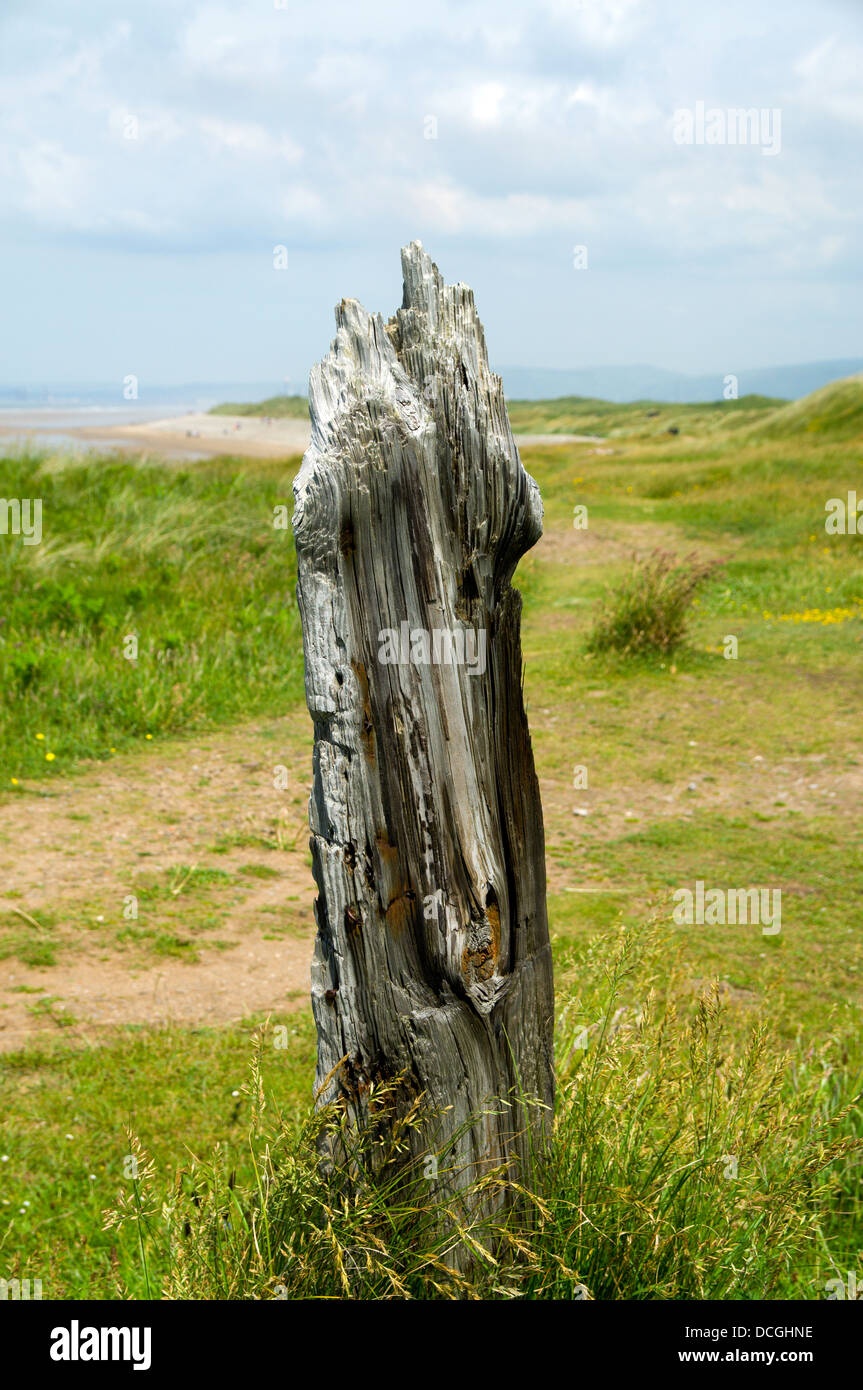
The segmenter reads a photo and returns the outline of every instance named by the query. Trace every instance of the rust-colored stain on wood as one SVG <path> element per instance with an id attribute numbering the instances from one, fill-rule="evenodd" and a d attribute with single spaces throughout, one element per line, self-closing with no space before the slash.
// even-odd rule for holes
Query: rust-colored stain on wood
<path id="1" fill-rule="evenodd" d="M 348 906 L 345 910 L 344 916 L 346 928 L 350 936 L 357 936 L 361 934 L 362 923 L 360 915 L 354 906 Z"/>
<path id="2" fill-rule="evenodd" d="M 347 520 L 342 527 L 339 536 L 339 546 L 341 553 L 347 557 L 351 555 L 355 552 L 355 541 L 353 525 L 351 521 Z"/>
<path id="3" fill-rule="evenodd" d="M 488 903 L 486 910 L 486 915 L 490 925 L 492 941 L 492 949 L 495 961 L 496 963 L 499 956 L 500 949 L 501 927 L 499 906 L 495 903 Z"/>
<path id="4" fill-rule="evenodd" d="M 375 762 L 375 737 L 370 698 L 368 677 L 365 665 L 360 662 L 352 662 L 351 665 L 359 686 L 362 704 L 361 738 L 363 747 L 370 762 Z"/>
<path id="5" fill-rule="evenodd" d="M 397 847 L 391 843 L 386 834 L 382 832 L 375 837 L 375 844 L 383 870 L 389 872 L 395 876 L 399 870 L 399 856 Z"/>
<path id="6" fill-rule="evenodd" d="M 388 904 L 385 914 L 386 928 L 395 936 L 399 936 L 410 926 L 412 918 L 412 902 L 406 894 L 400 894 Z"/>
<path id="7" fill-rule="evenodd" d="M 462 971 L 469 984 L 475 979 L 484 981 L 490 979 L 495 972 L 496 960 L 492 948 L 492 944 L 490 942 L 472 951 L 466 947 L 462 954 Z"/>
<path id="8" fill-rule="evenodd" d="M 462 972 L 469 984 L 474 980 L 486 981 L 494 975 L 499 958 L 501 929 L 499 908 L 495 902 L 490 902 L 485 910 L 489 931 L 489 939 L 473 949 L 466 946 L 462 953 Z"/>

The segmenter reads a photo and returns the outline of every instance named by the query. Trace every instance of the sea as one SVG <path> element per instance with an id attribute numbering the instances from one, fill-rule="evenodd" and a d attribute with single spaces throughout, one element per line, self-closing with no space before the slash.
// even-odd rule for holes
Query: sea
<path id="1" fill-rule="evenodd" d="M 85 450 L 110 449 L 129 440 L 107 436 L 98 441 L 84 440 L 70 432 L 81 427 L 105 429 L 166 419 L 209 410 L 215 405 L 227 402 L 250 403 L 281 394 L 300 394 L 293 383 L 275 380 L 260 382 L 210 382 L 163 386 L 139 386 L 137 397 L 128 400 L 126 393 L 133 388 L 122 383 L 56 383 L 0 384 L 0 433 L 6 446 L 16 443 Z"/>

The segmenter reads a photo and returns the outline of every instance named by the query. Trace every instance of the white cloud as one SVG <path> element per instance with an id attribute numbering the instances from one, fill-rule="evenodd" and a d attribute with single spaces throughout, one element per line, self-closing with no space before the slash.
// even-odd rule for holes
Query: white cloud
<path id="1" fill-rule="evenodd" d="M 532 236 L 553 230 L 586 229 L 595 225 L 595 215 L 588 202 L 568 197 L 555 198 L 541 195 L 515 194 L 484 196 L 445 182 L 417 184 L 408 190 L 408 207 L 422 226 L 432 232 L 480 234 L 497 238 Z"/>
<path id="2" fill-rule="evenodd" d="M 47 219 L 54 222 L 68 218 L 77 226 L 79 212 L 84 201 L 87 185 L 84 163 L 82 159 L 66 150 L 57 141 L 39 140 L 20 152 L 16 160 L 18 177 L 17 184 L 22 207 L 40 219 Z"/>
<path id="3" fill-rule="evenodd" d="M 506 89 L 500 82 L 482 83 L 474 89 L 471 96 L 470 108 L 472 119 L 482 125 L 489 124 L 495 124 L 499 121 L 501 104 L 506 94 Z"/>
<path id="4" fill-rule="evenodd" d="M 520 0 L 431 0 L 418 10 L 392 0 L 275 6 L 271 0 L 156 0 L 118 20 L 111 0 L 44 0 L 41 21 L 6 20 L 0 72 L 0 174 L 5 199 L 0 229 L 16 243 L 74 236 L 79 243 L 170 254 L 197 248 L 242 253 L 279 242 L 346 246 L 377 261 L 402 234 L 468 241 L 488 256 L 511 254 L 568 266 L 572 244 L 588 244 L 591 268 L 683 276 L 709 258 L 748 267 L 757 254 L 772 275 L 809 263 L 856 275 L 861 253 L 861 192 L 849 165 L 863 122 L 863 41 L 838 0 L 786 0 L 781 29 L 763 27 L 772 0 L 733 0 L 700 10 L 688 0 L 540 0 L 526 11 Z M 751 159 L 752 150 L 680 149 L 669 136 L 672 112 L 698 98 L 722 107 L 760 105 L 783 108 L 782 152 L 775 160 Z M 437 117 L 437 139 L 423 138 L 426 115 Z"/>
<path id="5" fill-rule="evenodd" d="M 280 202 L 282 216 L 290 222 L 310 222 L 315 223 L 321 221 L 325 210 L 322 198 L 314 189 L 299 184 L 294 186 L 282 195 Z"/>
<path id="6" fill-rule="evenodd" d="M 302 149 L 290 136 L 282 133 L 269 133 L 262 124 L 230 122 L 205 117 L 198 121 L 198 129 L 217 149 L 229 151 L 234 154 L 251 156 L 260 159 L 278 159 L 294 163 L 302 158 Z"/>
<path id="7" fill-rule="evenodd" d="M 799 99 L 810 112 L 822 112 L 841 122 L 856 125 L 863 124 L 863 89 L 860 81 L 863 70 L 863 45 L 846 39 L 840 42 L 838 35 L 832 34 L 796 63 L 795 72 L 802 79 Z"/>

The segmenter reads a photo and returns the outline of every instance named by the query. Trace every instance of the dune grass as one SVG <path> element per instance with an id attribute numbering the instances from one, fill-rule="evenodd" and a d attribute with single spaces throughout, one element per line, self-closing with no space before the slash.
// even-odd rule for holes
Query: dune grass
<path id="1" fill-rule="evenodd" d="M 42 498 L 43 543 L 25 547 L 20 537 L 1 537 L 0 586 L 3 596 L 0 635 L 0 786 L 7 788 L 24 777 L 65 775 L 81 758 L 103 758 L 149 736 L 225 722 L 255 712 L 277 711 L 302 698 L 302 662 L 299 620 L 294 599 L 296 563 L 289 531 L 274 527 L 274 506 L 291 504 L 291 472 L 282 464 L 247 465 L 230 459 L 183 468 L 124 459 L 82 459 L 24 454 L 0 459 L 0 496 Z"/>
<path id="2" fill-rule="evenodd" d="M 173 1298 L 206 1288 L 209 1297 L 736 1299 L 825 1297 L 828 1280 L 857 1257 L 846 1241 L 859 1200 L 856 1178 L 863 1142 L 855 1136 L 854 1076 L 837 1087 L 835 1043 L 784 1054 L 759 1022 L 742 1031 L 729 1028 L 726 1007 L 709 987 L 694 1000 L 662 934 L 651 927 L 598 938 L 572 962 L 578 980 L 559 962 L 571 991 L 558 1031 L 558 1102 L 549 1148 L 535 1152 L 530 1172 L 500 1170 L 484 1174 L 454 1196 L 429 1197 L 424 1160 L 403 1168 L 393 1161 L 373 1183 L 356 1177 L 381 1163 L 379 1130 L 350 1131 L 338 1106 L 296 1127 L 265 1122 L 260 1071 L 256 1063 L 249 1091 L 255 1100 L 249 1137 L 257 1182 L 242 1189 L 230 1184 L 223 1161 L 194 1166 L 163 1218 L 173 1254 L 167 1288 Z M 318 1142 L 334 1134 L 347 1155 L 324 1176 L 318 1165 Z M 450 1256 L 457 1245 L 472 1252 L 472 1268 L 456 1270 Z M 508 1194 L 517 1204 L 504 1215 L 488 1211 L 494 1200 Z M 140 1220 L 127 1197 L 116 1219 Z M 436 1152 L 437 1172 L 447 1173 L 449 1152 Z M 420 1109 L 400 1123 L 422 1129 Z"/>
<path id="3" fill-rule="evenodd" d="M 754 424 L 754 433 L 769 439 L 798 439 L 802 437 L 820 436 L 828 440 L 859 441 L 863 432 L 863 375 L 833 382 L 801 399 L 789 403 Z"/>
<path id="4" fill-rule="evenodd" d="M 585 397 L 567 397 L 536 401 L 513 400 L 507 403 L 513 432 L 529 434 L 557 433 L 594 434 L 608 439 L 629 438 L 656 439 L 668 434 L 672 429 L 688 437 L 703 437 L 758 425 L 786 402 L 764 396 L 748 395 L 734 400 L 675 404 L 647 400 L 623 404 Z"/>
<path id="5" fill-rule="evenodd" d="M 756 395 L 748 395 L 734 400 L 703 403 L 671 404 L 649 400 L 628 404 L 619 404 L 589 397 L 567 397 L 536 401 L 508 400 L 508 408 L 513 430 L 518 433 L 594 433 L 605 436 L 657 436 L 668 432 L 669 427 L 682 428 L 688 433 L 704 433 L 753 425 L 769 418 L 776 409 L 787 403 L 777 399 Z M 265 418 L 309 418 L 307 397 L 284 395 L 253 403 L 223 403 L 211 408 L 209 414 Z"/>
<path id="6" fill-rule="evenodd" d="M 687 625 L 696 594 L 719 565 L 719 561 L 701 561 L 695 555 L 679 558 L 658 549 L 634 567 L 615 591 L 610 591 L 587 641 L 588 652 L 618 651 L 630 655 L 646 653 L 671 654 L 681 647 L 687 636 Z"/>
<path id="7" fill-rule="evenodd" d="M 290 418 L 307 419 L 309 410 L 307 397 L 295 395 L 282 395 L 254 403 L 223 403 L 211 408 L 209 413 L 215 415 L 241 416 L 250 417 Z"/>
<path id="8" fill-rule="evenodd" d="M 419 1242 L 416 1225 L 433 1219 L 412 1194 L 387 1237 L 373 1196 L 330 1222 L 312 1159 L 315 1123 L 308 1118 L 314 1036 L 305 1010 L 279 1018 L 288 1046 L 265 1034 L 259 1064 L 270 1106 L 255 1126 L 243 1084 L 253 1024 L 219 1029 L 123 1029 L 31 1046 L 1 1060 L 0 1195 L 0 1275 L 44 1278 L 57 1296 L 145 1297 L 148 1284 L 159 1293 L 272 1297 L 320 1292 L 366 1296 L 485 1294 L 495 1297 L 571 1297 L 580 1285 L 594 1297 L 823 1297 L 826 1280 L 860 1268 L 863 1251 L 859 1175 L 860 1097 L 860 767 L 859 693 L 863 669 L 863 539 L 824 534 L 825 501 L 861 485 L 863 442 L 840 426 L 772 438 L 749 427 L 782 406 L 739 402 L 719 407 L 608 407 L 606 454 L 584 445 L 525 450 L 525 462 L 542 487 L 548 538 L 522 560 L 516 580 L 524 599 L 525 692 L 544 797 L 558 991 L 560 1103 L 554 1144 L 533 1187 L 534 1226 L 499 1231 L 500 1265 L 481 1264 L 468 1291 L 448 1277 L 439 1245 Z M 300 634 L 292 599 L 296 563 L 289 531 L 273 529 L 273 506 L 290 503 L 290 465 L 225 459 L 188 467 L 32 455 L 0 461 L 0 495 L 44 498 L 44 544 L 0 537 L 1 797 L 43 793 L 89 758 L 153 748 L 162 739 L 297 707 L 303 698 Z M 691 606 L 688 640 L 673 652 L 590 652 L 588 641 L 607 588 L 658 547 L 724 564 Z M 784 893 L 782 934 L 670 928 L 670 890 L 701 877 L 721 885 L 778 884 Z M 554 401 L 516 428 L 592 433 L 599 419 Z M 156 1168 L 136 1197 L 123 1173 L 128 1126 Z M 102 1228 L 121 1191 L 132 1205 L 121 1227 Z M 191 914 L 209 909 L 203 881 L 183 894 Z M 266 1256 L 249 1239 L 252 1216 L 272 1232 Z M 657 943 L 644 926 L 652 911 L 671 933 Z M 49 947 L 20 921 L 21 950 Z M 140 638 L 136 667 L 121 655 L 129 632 Z M 589 768 L 589 788 L 572 791 L 574 764 Z M 588 507 L 588 530 L 573 530 L 573 505 Z M 220 1263 L 209 1261 L 213 1231 L 220 1231 Z M 737 638 L 737 658 L 725 659 L 726 636 Z M 372 1250 L 372 1272 L 356 1253 Z"/>
<path id="9" fill-rule="evenodd" d="M 860 1088 L 838 1038 L 802 1039 L 785 1051 L 759 1020 L 743 1020 L 708 986 L 693 994 L 680 953 L 662 930 L 649 926 L 606 932 L 559 952 L 558 969 L 566 1000 L 558 1028 L 558 1106 L 552 1142 L 527 1174 L 496 1170 L 460 1198 L 433 1198 L 420 1170 L 390 1165 L 376 1184 L 355 1180 L 380 1133 L 349 1137 L 352 1165 L 324 1177 L 317 1163 L 318 1140 L 327 1129 L 349 1136 L 338 1110 L 312 1115 L 308 1099 L 314 1037 L 304 1014 L 223 1030 L 125 1030 L 106 1048 L 31 1048 L 7 1060 L 3 1083 L 4 1227 L 0 1255 L 10 1277 L 42 1278 L 44 1296 L 215 1298 L 416 1297 L 747 1299 L 826 1297 L 827 1281 L 855 1265 L 861 1145 L 852 1101 Z M 470 1201 L 516 1187 L 523 1200 L 508 1217 L 470 1213 Z M 476 1254 L 473 1270 L 458 1274 L 449 1256 L 454 1242 L 467 1240 Z M 422 1108 L 404 1123 L 422 1127 Z"/>

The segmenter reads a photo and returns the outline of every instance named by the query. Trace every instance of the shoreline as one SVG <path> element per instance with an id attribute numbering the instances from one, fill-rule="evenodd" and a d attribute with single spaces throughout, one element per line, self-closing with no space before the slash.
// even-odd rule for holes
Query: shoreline
<path id="1" fill-rule="evenodd" d="M 235 455 L 258 458 L 287 458 L 302 455 L 308 447 L 310 439 L 310 422 L 299 418 L 212 415 L 197 413 L 158 421 L 114 426 L 69 426 L 55 432 L 38 426 L 29 427 L 0 426 L 0 438 L 25 439 L 51 443 L 52 439 L 85 443 L 90 442 L 127 451 L 160 453 L 165 456 L 196 457 Z M 515 434 L 517 447 L 560 445 L 576 443 L 597 444 L 604 442 L 601 436 L 563 434 Z"/>

